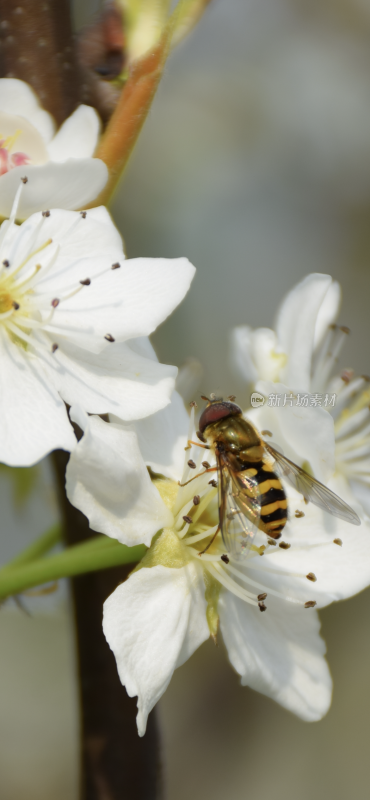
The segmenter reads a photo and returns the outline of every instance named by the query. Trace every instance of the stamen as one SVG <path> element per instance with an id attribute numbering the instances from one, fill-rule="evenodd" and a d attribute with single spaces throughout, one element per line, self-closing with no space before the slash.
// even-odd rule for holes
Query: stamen
<path id="1" fill-rule="evenodd" d="M 117 262 L 113 263 L 115 264 L 112 264 L 111 268 L 112 270 L 119 269 L 121 266 L 121 264 Z"/>
<path id="2" fill-rule="evenodd" d="M 247 583 L 256 588 L 261 588 L 261 584 L 254 581 L 247 575 L 242 572 L 229 564 L 226 568 L 228 572 L 231 572 L 237 576 L 243 583 Z M 289 602 L 297 604 L 302 602 L 296 598 L 293 598 L 282 593 L 269 587 L 268 588 L 268 594 L 281 598 Z M 265 593 L 265 598 L 267 595 Z"/>
<path id="3" fill-rule="evenodd" d="M 110 334 L 109 333 L 104 336 L 104 337 L 107 341 L 111 343 L 115 342 L 115 341 L 114 337 Z"/>
<path id="4" fill-rule="evenodd" d="M 59 345 L 55 343 L 53 344 L 51 349 L 52 353 L 54 353 L 58 350 L 59 346 Z"/>
<path id="5" fill-rule="evenodd" d="M 46 218 L 50 217 L 50 210 L 46 210 L 42 212 L 42 217 Z"/>
<path id="6" fill-rule="evenodd" d="M 317 602 L 315 601 L 308 601 L 304 603 L 304 608 L 312 608 L 316 606 L 317 604 Z"/>
<path id="7" fill-rule="evenodd" d="M 242 589 L 237 583 L 227 576 L 226 577 L 224 569 L 217 564 L 209 564 L 208 570 L 225 588 L 230 590 L 234 594 L 239 597 L 246 602 L 256 607 L 258 604 L 254 597 L 250 595 L 247 591 Z"/>
<path id="8" fill-rule="evenodd" d="M 84 286 L 88 286 L 92 283 L 91 282 L 90 278 L 87 278 L 83 280 L 80 280 L 80 284 Z"/>
<path id="9" fill-rule="evenodd" d="M 342 546 L 343 544 L 342 540 L 339 538 L 337 538 L 333 540 L 333 543 L 337 545 Z"/>
<path id="10" fill-rule="evenodd" d="M 191 459 L 189 459 L 187 463 L 190 468 L 192 469 L 196 469 L 196 463 Z"/>
<path id="11" fill-rule="evenodd" d="M 306 575 L 306 577 L 307 579 L 312 582 L 316 582 L 317 580 L 317 578 L 314 573 L 311 572 Z"/>

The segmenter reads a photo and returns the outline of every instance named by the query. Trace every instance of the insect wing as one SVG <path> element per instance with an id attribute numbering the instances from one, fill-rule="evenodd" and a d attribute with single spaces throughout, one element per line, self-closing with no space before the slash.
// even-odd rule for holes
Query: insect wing
<path id="1" fill-rule="evenodd" d="M 343 501 L 334 493 L 325 486 L 272 447 L 271 445 L 265 444 L 267 450 L 275 460 L 274 471 L 280 476 L 287 478 L 297 491 L 301 493 L 306 499 L 325 511 L 343 520 L 355 525 L 360 525 L 361 521 L 352 508 Z"/>
<path id="2" fill-rule="evenodd" d="M 225 456 L 221 454 L 217 457 L 219 477 L 219 515 L 222 538 L 226 549 L 234 558 L 238 558 L 245 554 L 252 544 L 255 536 L 258 531 L 258 525 L 260 517 L 260 499 L 256 491 L 256 482 L 251 478 L 233 470 Z"/>

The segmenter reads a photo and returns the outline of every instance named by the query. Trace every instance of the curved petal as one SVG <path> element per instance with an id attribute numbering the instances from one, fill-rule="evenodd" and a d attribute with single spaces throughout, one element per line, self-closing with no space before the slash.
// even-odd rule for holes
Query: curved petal
<path id="1" fill-rule="evenodd" d="M 31 357 L 20 347 L 12 343 L 5 332 L 0 329 L 0 359 L 1 363 L 0 378 L 1 426 L 0 445 L 0 461 L 12 466 L 31 466 L 53 450 L 60 448 L 70 451 L 75 446 L 76 440 L 66 412 L 65 405 L 51 385 L 41 368 L 39 359 Z"/>
<path id="2" fill-rule="evenodd" d="M 92 157 L 97 145 L 101 124 L 100 119 L 94 108 L 86 105 L 80 105 L 65 121 L 59 129 L 50 143 L 48 147 L 49 156 L 52 161 L 59 162 L 64 162 L 70 158 L 76 158 L 80 159 Z"/>
<path id="3" fill-rule="evenodd" d="M 222 633 L 232 665 L 241 676 L 242 685 L 247 685 L 273 699 L 307 722 L 321 719 L 328 711 L 331 701 L 332 683 L 330 673 L 324 657 L 325 645 L 319 634 L 320 624 L 317 613 L 311 609 L 302 609 L 289 606 L 285 603 L 277 601 L 261 615 L 259 609 L 248 605 L 232 594 L 223 592 L 220 598 L 219 605 L 220 621 Z"/>
<path id="4" fill-rule="evenodd" d="M 41 108 L 37 95 L 27 83 L 18 79 L 12 78 L 0 79 L 0 109 L 6 113 L 19 115 L 31 122 L 34 127 L 38 130 L 46 144 L 51 140 L 55 130 L 55 123 L 52 116 L 48 112 Z"/>
<path id="5" fill-rule="evenodd" d="M 94 200 L 102 190 L 107 182 L 108 172 L 106 165 L 99 159 L 71 159 L 61 164 L 51 162 L 38 166 L 16 167 L 0 177 L 0 215 L 6 217 L 10 215 L 13 200 L 22 177 L 27 177 L 28 181 L 22 193 L 18 210 L 17 218 L 24 219 L 37 211 L 53 208 L 78 209 Z"/>
<path id="6" fill-rule="evenodd" d="M 60 345 L 54 356 L 55 369 L 50 376 L 67 405 L 79 404 L 91 414 L 111 413 L 126 421 L 136 420 L 155 413 L 169 404 L 174 385 L 177 371 L 176 367 L 168 366 L 139 355 L 130 347 L 130 342 L 110 344 L 99 354 L 89 352 L 55 336 L 55 342 Z"/>
<path id="7" fill-rule="evenodd" d="M 314 337 L 314 350 L 319 347 L 328 329 L 336 320 L 341 306 L 341 289 L 340 285 L 337 281 L 333 281 L 330 285 L 319 309 L 316 321 Z"/>
<path id="8" fill-rule="evenodd" d="M 174 569 L 158 566 L 149 569 L 143 568 L 132 574 L 126 582 L 120 585 L 104 604 L 103 630 L 109 645 L 114 653 L 120 678 L 129 696 L 138 696 L 138 707 L 137 724 L 140 737 L 145 733 L 148 715 L 168 686 L 175 668 L 193 653 L 210 635 L 206 621 L 206 606 L 204 596 L 204 585 L 201 573 L 192 563 L 182 568 Z"/>
<path id="9" fill-rule="evenodd" d="M 172 513 L 165 505 L 150 478 L 139 450 L 135 433 L 104 422 L 98 417 L 89 417 L 84 434 L 71 455 L 66 472 L 66 487 L 67 495 L 71 503 L 85 514 L 92 529 L 117 539 L 122 543 L 131 546 L 142 543 L 149 546 L 153 535 L 159 530 L 173 523 Z"/>
<path id="10" fill-rule="evenodd" d="M 258 380 L 259 376 L 256 365 L 253 360 L 251 339 L 252 333 L 252 329 L 248 326 L 242 325 L 234 328 L 231 332 L 230 341 L 230 355 L 232 367 L 236 376 L 240 375 L 245 382 L 254 384 Z"/>
<path id="11" fill-rule="evenodd" d="M 287 364 L 280 377 L 283 382 L 294 388 L 308 391 L 310 386 L 311 368 L 314 345 L 316 324 L 321 306 L 332 283 L 332 279 L 329 275 L 314 273 L 304 278 L 285 298 L 278 313 L 276 327 L 279 344 L 288 356 Z"/>

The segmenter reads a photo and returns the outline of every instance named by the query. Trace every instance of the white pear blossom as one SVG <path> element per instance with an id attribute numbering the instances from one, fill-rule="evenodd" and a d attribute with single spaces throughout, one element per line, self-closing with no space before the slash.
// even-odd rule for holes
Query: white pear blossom
<path id="1" fill-rule="evenodd" d="M 300 465 L 307 462 L 317 478 L 325 481 L 334 474 L 334 483 L 342 486 L 349 504 L 353 504 L 353 492 L 369 514 L 370 510 L 370 380 L 367 376 L 355 377 L 353 370 L 345 369 L 333 376 L 343 344 L 349 332 L 347 327 L 335 325 L 339 311 L 341 298 L 340 286 L 328 275 L 314 273 L 309 275 L 288 293 L 278 312 L 275 330 L 261 328 L 256 330 L 244 325 L 233 329 L 231 355 L 235 370 L 268 399 L 263 406 L 248 413 L 259 428 L 271 430 L 278 445 L 285 446 L 284 453 Z M 310 448 L 310 438 L 313 426 L 312 412 L 315 407 L 320 413 L 324 434 L 320 446 L 333 454 L 320 469 Z M 306 438 L 300 447 L 294 435 L 289 436 L 286 427 L 295 419 L 306 423 Z"/>
<path id="2" fill-rule="evenodd" d="M 331 677 L 324 657 L 325 645 L 319 634 L 320 623 L 314 606 L 321 607 L 354 594 L 370 582 L 370 535 L 365 525 L 358 528 L 329 515 L 305 501 L 294 489 L 286 485 L 290 514 L 283 540 L 278 543 L 260 532 L 246 558 L 235 560 L 226 552 L 219 533 L 207 552 L 202 553 L 218 527 L 217 474 L 209 471 L 205 458 L 212 460 L 210 451 L 194 445 L 183 454 L 188 439 L 194 439 L 194 409 L 189 423 L 182 403 L 175 393 L 172 404 L 151 417 L 126 425 L 115 418 L 109 423 L 71 409 L 85 433 L 72 454 L 67 470 L 67 493 L 70 501 L 87 516 L 92 527 L 130 546 L 140 543 L 152 544 L 133 574 L 106 601 L 104 607 L 104 633 L 116 658 L 119 675 L 130 696 L 138 696 L 138 733 L 144 735 L 148 714 L 167 687 L 173 673 L 210 635 L 216 638 L 219 627 L 231 662 L 244 684 L 264 693 L 305 720 L 318 720 L 327 712 L 331 698 Z M 331 458 L 334 441 L 324 432 L 328 415 L 313 407 L 309 456 L 325 469 Z M 307 443 L 305 424 L 295 423 L 294 433 L 298 449 Z M 145 464 L 151 467 L 151 482 Z"/>
<path id="3" fill-rule="evenodd" d="M 67 414 L 66 405 L 79 404 L 86 412 L 98 414 L 112 413 L 125 420 L 142 418 L 166 406 L 173 391 L 177 368 L 158 363 L 147 337 L 174 309 L 187 292 L 195 270 L 185 258 L 171 260 L 139 258 L 125 261 L 121 238 L 105 207 L 79 212 L 54 209 L 33 215 L 21 225 L 14 223 L 20 194 L 25 186 L 21 183 L 10 220 L 3 222 L 0 229 L 0 401 L 1 417 L 0 460 L 12 466 L 30 466 L 55 448 L 73 449 L 76 439 Z"/>
<path id="4" fill-rule="evenodd" d="M 19 219 L 24 219 L 34 212 L 52 207 L 71 209 L 82 208 L 96 198 L 105 186 L 109 172 L 103 161 L 93 157 L 98 141 L 100 130 L 100 120 L 96 111 L 90 106 L 80 105 L 57 131 L 53 117 L 41 107 L 36 95 L 28 84 L 18 79 L 4 78 L 0 80 L 0 216 L 9 217 L 15 192 L 23 175 L 27 174 L 30 181 L 22 194 L 17 213 Z"/>

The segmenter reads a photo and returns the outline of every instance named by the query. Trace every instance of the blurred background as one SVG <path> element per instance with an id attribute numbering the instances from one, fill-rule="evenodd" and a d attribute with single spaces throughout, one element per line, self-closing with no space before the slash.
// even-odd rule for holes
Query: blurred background
<path id="1" fill-rule="evenodd" d="M 344 294 L 340 321 L 352 329 L 340 366 L 369 374 L 370 226 L 370 0 L 213 0 L 197 29 L 173 54 L 143 132 L 111 209 L 130 256 L 187 256 L 197 267 L 197 276 L 185 302 L 152 338 L 161 361 L 182 366 L 189 356 L 200 360 L 204 373 L 197 393 L 233 393 L 243 405 L 246 400 L 245 388 L 234 378 L 228 363 L 228 336 L 233 325 L 272 326 L 278 305 L 288 290 L 308 272 L 328 272 L 341 282 Z M 264 697 L 238 685 L 238 678 L 227 663 L 223 646 L 205 645 L 177 672 L 159 706 L 167 800 L 241 799 L 308 800 L 312 795 L 330 800 L 367 799 L 369 794 L 370 684 L 370 594 L 370 590 L 355 598 L 322 611 L 321 616 L 334 683 L 333 706 L 322 723 L 304 724 Z M 10 603 L 0 613 L 0 750 L 1 800 L 78 800 L 78 728 L 74 654 L 67 588 L 62 586 L 51 598 L 25 599 L 31 618 Z M 48 468 L 39 474 L 38 489 L 15 514 L 9 478 L 0 473 L 0 497 L 3 525 L 1 561 L 5 561 L 58 517 Z M 76 7 L 76 24 L 87 21 L 97 5 L 79 2 Z"/>

